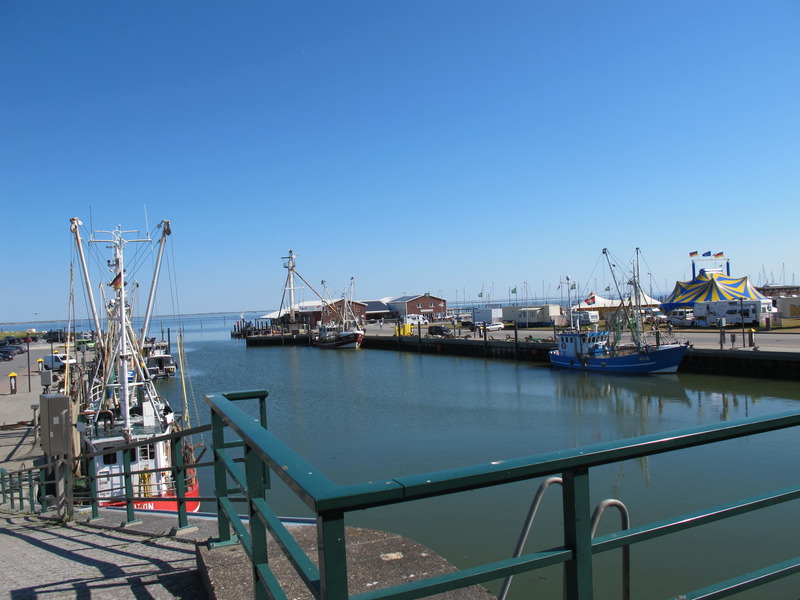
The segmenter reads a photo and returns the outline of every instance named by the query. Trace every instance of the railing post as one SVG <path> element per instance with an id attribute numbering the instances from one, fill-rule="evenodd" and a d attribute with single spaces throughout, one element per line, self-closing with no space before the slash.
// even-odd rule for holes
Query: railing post
<path id="1" fill-rule="evenodd" d="M 129 525 L 134 524 L 138 522 L 135 515 L 133 496 L 134 496 L 131 469 L 131 449 L 130 448 L 123 450 L 124 486 L 126 502 L 126 524 Z"/>
<path id="2" fill-rule="evenodd" d="M 33 471 L 32 469 L 27 472 L 28 478 L 29 503 L 30 512 L 32 513 L 35 512 L 34 506 L 35 502 L 34 483 Z"/>
<path id="3" fill-rule="evenodd" d="M 212 410 L 211 413 L 212 435 L 212 452 L 214 467 L 215 495 L 217 499 L 218 540 L 214 543 L 219 544 L 225 544 L 233 542 L 231 532 L 230 521 L 225 512 L 221 507 L 221 500 L 226 500 L 228 495 L 227 488 L 227 478 L 225 466 L 220 454 L 225 452 L 224 429 L 224 422 L 222 418 L 219 414 Z"/>
<path id="4" fill-rule="evenodd" d="M 348 600 L 348 584 L 344 514 L 340 512 L 327 512 L 317 516 L 317 529 L 320 582 L 320 600 Z"/>
<path id="5" fill-rule="evenodd" d="M 88 473 L 87 473 L 91 498 L 91 506 L 92 520 L 96 520 L 99 519 L 99 503 L 96 470 L 96 466 L 94 458 L 90 458 L 88 461 Z"/>
<path id="6" fill-rule="evenodd" d="M 183 436 L 170 440 L 173 462 L 173 479 L 176 498 L 178 518 L 178 530 L 189 528 L 186 506 L 186 469 L 184 468 L 183 451 Z"/>
<path id="7" fill-rule="evenodd" d="M 591 516 L 588 467 L 580 467 L 563 473 L 563 482 L 564 539 L 566 547 L 572 550 L 573 558 L 565 563 L 565 598 L 572 600 L 593 600 L 592 544 L 591 535 Z"/>
<path id="8" fill-rule="evenodd" d="M 268 600 L 270 596 L 267 591 L 267 585 L 260 576 L 262 566 L 268 565 L 267 541 L 267 529 L 263 520 L 259 515 L 255 505 L 254 499 L 263 499 L 265 494 L 265 488 L 262 475 L 263 462 L 255 451 L 248 445 L 245 449 L 245 469 L 248 497 L 248 511 L 250 527 L 251 547 L 251 558 L 252 574 L 255 596 L 256 600 Z"/>
<path id="9" fill-rule="evenodd" d="M 17 473 L 17 482 L 16 486 L 18 490 L 19 494 L 19 509 L 23 511 L 25 502 L 24 493 L 25 486 L 24 485 L 23 472 L 19 471 Z"/>
<path id="10" fill-rule="evenodd" d="M 266 393 L 258 398 L 259 402 L 260 424 L 266 430 L 268 426 L 267 407 L 266 400 L 269 393 Z M 262 460 L 260 468 L 262 473 L 262 478 L 266 489 L 270 489 L 270 473 L 266 464 Z"/>
<path id="11" fill-rule="evenodd" d="M 7 486 L 6 482 L 7 476 L 7 472 L 4 468 L 0 468 L 0 497 L 2 497 L 2 502 L 4 505 L 7 501 Z"/>

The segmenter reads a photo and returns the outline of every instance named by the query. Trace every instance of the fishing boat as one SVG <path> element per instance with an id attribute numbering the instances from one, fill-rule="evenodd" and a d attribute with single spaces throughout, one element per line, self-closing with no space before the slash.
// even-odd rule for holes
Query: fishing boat
<path id="1" fill-rule="evenodd" d="M 360 348 L 364 337 L 364 331 L 359 325 L 352 308 L 352 299 L 354 287 L 354 278 L 351 278 L 349 291 L 343 295 L 339 301 L 334 302 L 332 299 L 326 302 L 322 313 L 323 319 L 327 318 L 331 319 L 326 323 L 320 324 L 317 335 L 313 338 L 313 342 L 316 347 L 323 349 L 337 349 Z M 322 281 L 325 291 L 330 299 L 330 294 L 324 281 Z"/>
<path id="2" fill-rule="evenodd" d="M 94 360 L 75 372 L 75 380 L 65 387 L 78 409 L 77 428 L 80 433 L 80 452 L 86 455 L 103 452 L 87 459 L 83 467 L 96 477 L 97 495 L 105 506 L 123 505 L 125 496 L 124 472 L 129 471 L 133 483 L 134 509 L 178 510 L 174 468 L 179 460 L 185 465 L 195 464 L 196 446 L 184 442 L 183 457 L 171 456 L 169 442 L 159 438 L 179 430 L 188 424 L 186 406 L 179 415 L 158 392 L 154 383 L 155 376 L 148 363 L 146 346 L 152 342 L 147 336 L 164 247 L 171 230 L 169 221 L 162 221 L 158 227 L 161 232 L 148 300 L 141 329 L 135 332 L 132 320 L 135 293 L 126 294 L 127 272 L 124 257 L 125 245 L 136 242 L 152 244 L 151 238 L 125 239 L 135 232 L 117 230 L 93 232 L 89 241 L 112 249 L 113 257 L 106 262 L 111 283 L 101 288 L 102 302 L 96 305 L 87 266 L 86 251 L 80 232 L 81 221 L 74 217 L 71 224 L 87 294 L 87 302 L 98 338 Z M 199 511 L 199 486 L 194 469 L 186 469 L 186 510 L 194 512 Z M 137 444 L 136 451 L 130 452 L 128 466 L 122 451 L 107 452 L 131 444 Z M 107 326 L 101 327 L 101 310 Z"/>
<path id="3" fill-rule="evenodd" d="M 568 280 L 568 327 L 556 333 L 557 348 L 550 351 L 550 363 L 556 367 L 610 373 L 641 374 L 652 374 L 675 373 L 688 348 L 687 344 L 671 343 L 661 344 L 662 337 L 658 331 L 652 343 L 643 336 L 642 311 L 640 305 L 641 292 L 638 275 L 638 247 L 635 268 L 629 283 L 633 287 L 628 305 L 621 303 L 616 317 L 607 330 L 598 330 L 597 324 L 592 331 L 581 330 L 579 320 L 573 316 L 569 294 L 572 286 Z M 630 341 L 623 342 L 621 333 L 626 324 L 630 333 Z M 602 252 L 608 260 L 607 248 Z M 619 288 L 615 276 L 615 285 Z"/>

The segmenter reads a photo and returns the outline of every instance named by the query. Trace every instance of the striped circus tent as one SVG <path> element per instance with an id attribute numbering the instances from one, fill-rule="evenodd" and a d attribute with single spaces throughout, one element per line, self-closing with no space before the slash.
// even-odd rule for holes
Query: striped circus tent
<path id="1" fill-rule="evenodd" d="M 677 282 L 672 293 L 659 307 L 666 313 L 678 308 L 693 308 L 696 302 L 737 300 L 742 299 L 767 299 L 764 295 L 758 292 L 750 283 L 747 277 L 735 278 L 716 271 L 700 270 L 699 274 L 691 281 Z"/>

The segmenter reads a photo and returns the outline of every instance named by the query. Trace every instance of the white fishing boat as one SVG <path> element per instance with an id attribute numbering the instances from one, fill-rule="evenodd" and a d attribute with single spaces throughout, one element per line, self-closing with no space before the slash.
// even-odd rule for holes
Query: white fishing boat
<path id="1" fill-rule="evenodd" d="M 323 349 L 337 349 L 360 348 L 364 337 L 364 331 L 360 326 L 352 308 L 352 298 L 354 290 L 354 278 L 351 277 L 350 287 L 347 293 L 343 294 L 341 299 L 335 302 L 331 300 L 327 301 L 322 314 L 324 319 L 330 319 L 326 322 L 320 324 L 317 335 L 313 338 L 313 342 L 316 347 Z M 324 291 L 331 297 L 323 280 Z"/>
<path id="2" fill-rule="evenodd" d="M 148 441 L 179 430 L 182 425 L 173 408 L 158 393 L 154 384 L 154 375 L 146 359 L 144 346 L 151 318 L 160 265 L 166 240 L 171 233 L 169 220 L 159 223 L 161 236 L 142 328 L 137 335 L 131 320 L 135 295 L 126 293 L 126 265 L 124 261 L 124 247 L 130 243 L 152 243 L 151 238 L 127 239 L 133 232 L 120 230 L 94 232 L 89 240 L 90 244 L 99 243 L 113 250 L 112 258 L 106 261 L 110 280 L 108 298 L 103 291 L 101 303 L 96 304 L 87 266 L 84 244 L 80 232 L 81 221 L 73 217 L 71 227 L 79 257 L 94 328 L 99 332 L 95 360 L 74 375 L 79 379 L 66 386 L 74 404 L 80 406 L 78 425 L 82 453 L 106 452 L 89 459 L 92 463 L 84 466 L 97 477 L 97 493 L 105 505 L 121 504 L 125 495 L 123 456 L 121 451 L 108 453 L 108 449 Z M 133 482 L 134 506 L 141 509 L 177 510 L 176 483 L 173 468 L 176 457 L 171 456 L 168 442 L 162 440 L 138 447 L 138 451 L 131 453 L 129 468 Z M 187 511 L 198 511 L 200 502 L 190 498 L 199 497 L 199 484 L 190 468 L 186 480 Z M 187 442 L 184 446 L 183 464 L 193 465 L 195 448 Z M 107 325 L 103 329 L 100 316 L 102 311 Z"/>
<path id="3" fill-rule="evenodd" d="M 644 339 L 641 307 L 639 303 L 642 293 L 639 286 L 638 257 L 639 248 L 632 277 L 629 282 L 632 288 L 630 305 L 620 304 L 617 317 L 608 329 L 600 331 L 595 324 L 593 331 L 581 330 L 579 320 L 572 312 L 569 291 L 573 288 L 567 281 L 569 327 L 556 333 L 557 348 L 549 352 L 551 364 L 556 367 L 588 371 L 597 371 L 609 373 L 646 374 L 675 373 L 688 348 L 686 344 L 672 343 L 661 344 L 662 337 L 658 334 L 652 343 Z M 621 332 L 627 326 L 631 340 L 623 342 Z M 602 250 L 608 261 L 607 248 Z"/>

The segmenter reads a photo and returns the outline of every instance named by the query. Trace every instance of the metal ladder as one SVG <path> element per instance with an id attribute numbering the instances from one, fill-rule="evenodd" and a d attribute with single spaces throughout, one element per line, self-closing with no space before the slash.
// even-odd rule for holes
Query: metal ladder
<path id="1" fill-rule="evenodd" d="M 552 484 L 564 485 L 561 477 L 554 476 L 546 479 L 541 483 L 533 499 L 512 557 L 515 558 L 521 556 L 529 535 L 533 522 L 545 493 Z M 614 499 L 607 499 L 600 502 L 593 512 L 591 524 L 591 538 L 595 535 L 599 522 L 606 508 L 613 507 L 619 509 L 621 520 L 621 530 L 630 528 L 630 522 L 628 510 L 621 501 Z M 630 600 L 630 547 L 626 544 L 622 549 L 622 600 Z M 505 600 L 509 590 L 513 575 L 508 575 L 502 585 L 496 600 Z"/>

